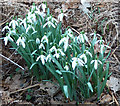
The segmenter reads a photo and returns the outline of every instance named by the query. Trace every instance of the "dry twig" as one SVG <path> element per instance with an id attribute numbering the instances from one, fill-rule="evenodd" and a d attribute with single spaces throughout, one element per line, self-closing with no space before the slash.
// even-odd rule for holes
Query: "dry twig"
<path id="1" fill-rule="evenodd" d="M 1 54 L 0 55 L 0 56 L 9 61 L 20 68 L 25 71 L 25 69 L 21 66 L 16 63 L 10 59 Z"/>

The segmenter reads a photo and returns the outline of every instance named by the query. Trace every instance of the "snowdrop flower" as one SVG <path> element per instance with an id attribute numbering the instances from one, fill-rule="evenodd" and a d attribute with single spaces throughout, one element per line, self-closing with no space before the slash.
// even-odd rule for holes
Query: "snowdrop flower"
<path id="1" fill-rule="evenodd" d="M 62 22 L 63 22 L 63 20 L 64 14 L 62 13 L 61 12 L 58 16 L 58 20 Z"/>
<path id="2" fill-rule="evenodd" d="M 26 19 L 22 20 L 23 21 L 19 24 L 22 25 L 23 24 L 25 29 L 27 29 L 27 26 Z"/>
<path id="3" fill-rule="evenodd" d="M 96 71 L 98 67 L 98 63 L 102 64 L 102 62 L 101 61 L 96 59 L 97 60 L 92 60 L 91 63 L 92 65 L 94 62 L 94 67 Z"/>
<path id="4" fill-rule="evenodd" d="M 87 38 L 86 34 L 81 34 L 77 37 L 77 41 L 80 43 L 84 43 L 86 39 L 87 43 L 88 41 L 88 36 Z"/>
<path id="5" fill-rule="evenodd" d="M 101 44 L 105 41 L 103 40 L 97 40 L 95 43 L 95 44 L 100 43 Z"/>
<path id="6" fill-rule="evenodd" d="M 96 34 L 95 32 L 93 33 L 91 33 L 90 36 L 92 36 L 96 37 L 96 35 L 100 37 L 102 36 L 100 34 Z"/>
<path id="7" fill-rule="evenodd" d="M 90 55 L 92 58 L 92 54 L 87 50 L 85 50 L 84 53 Z"/>
<path id="8" fill-rule="evenodd" d="M 72 65 L 73 71 L 77 65 L 81 66 L 85 66 L 83 65 L 85 64 L 82 59 L 75 57 L 73 57 L 72 60 Z"/>
<path id="9" fill-rule="evenodd" d="M 22 45 L 24 49 L 25 47 L 25 38 L 23 37 L 19 37 L 16 43 L 17 43 L 18 47 L 20 45 Z"/>
<path id="10" fill-rule="evenodd" d="M 58 23 L 58 22 L 54 17 L 50 16 L 47 18 L 47 21 L 51 21 L 53 23 Z"/>
<path id="11" fill-rule="evenodd" d="M 36 38 L 36 44 L 40 44 L 40 39 L 38 38 Z"/>
<path id="12" fill-rule="evenodd" d="M 81 2 L 82 6 L 81 6 L 83 11 L 86 13 L 90 13 L 90 11 L 86 8 L 90 8 L 91 6 L 89 2 L 86 1 L 88 0 L 81 0 Z"/>
<path id="13" fill-rule="evenodd" d="M 36 15 L 31 13 L 30 11 L 28 14 L 27 21 L 31 23 L 35 22 L 36 20 Z"/>
<path id="14" fill-rule="evenodd" d="M 6 30 L 4 29 L 8 29 L 9 32 L 10 30 L 9 26 L 5 26 L 2 30 L 2 32 Z"/>
<path id="15" fill-rule="evenodd" d="M 46 59 L 47 58 L 43 55 L 40 55 L 36 60 L 37 62 L 40 58 L 42 63 L 44 66 Z"/>
<path id="16" fill-rule="evenodd" d="M 63 57 L 64 56 L 65 56 L 64 52 L 60 49 L 57 49 Z"/>
<path id="17" fill-rule="evenodd" d="M 18 22 L 14 20 L 12 20 L 9 24 L 10 27 L 11 25 L 13 29 L 17 28 L 15 27 L 18 26 Z"/>
<path id="18" fill-rule="evenodd" d="M 60 53 L 62 56 L 65 56 L 64 52 L 60 49 L 56 49 L 55 52 L 55 53 L 56 54 L 52 55 L 58 59 L 60 57 Z"/>
<path id="19" fill-rule="evenodd" d="M 85 54 L 84 53 L 79 57 L 82 59 L 84 59 L 84 63 L 87 63 L 87 58 Z"/>
<path id="20" fill-rule="evenodd" d="M 103 51 L 104 47 L 109 48 L 110 50 L 111 47 L 107 45 L 104 45 L 104 44 L 100 46 L 100 53 L 103 54 Z"/>
<path id="21" fill-rule="evenodd" d="M 46 42 L 48 45 L 48 40 L 47 36 L 44 35 L 41 40 L 41 42 Z"/>
<path id="22" fill-rule="evenodd" d="M 6 46 L 8 42 L 8 40 L 13 41 L 13 40 L 10 36 L 9 34 L 8 36 L 4 37 L 4 41 Z"/>
<path id="23" fill-rule="evenodd" d="M 55 57 L 58 59 L 60 56 L 60 54 L 58 52 L 54 52 L 56 53 L 52 56 Z"/>
<path id="24" fill-rule="evenodd" d="M 66 31 L 68 31 L 68 36 L 72 38 L 74 38 L 73 35 L 73 33 L 71 29 L 70 28 Z"/>
<path id="25" fill-rule="evenodd" d="M 69 38 L 67 37 L 65 37 L 61 39 L 59 43 L 59 47 L 62 43 L 64 43 L 64 47 L 63 45 L 64 51 L 66 51 L 68 47 L 68 42 Z"/>
<path id="26" fill-rule="evenodd" d="M 90 3 L 86 1 L 89 1 L 87 0 L 81 0 L 81 4 L 86 7 L 91 7 Z"/>
<path id="27" fill-rule="evenodd" d="M 55 28 L 57 27 L 50 21 L 49 21 L 43 25 L 43 29 L 44 28 L 48 25 L 50 28 L 51 26 Z"/>
<path id="28" fill-rule="evenodd" d="M 33 12 L 33 10 L 34 12 L 37 7 L 34 5 L 32 5 L 31 11 Z"/>
<path id="29" fill-rule="evenodd" d="M 32 29 L 35 33 L 35 30 L 33 26 L 29 25 L 26 30 L 26 32 L 27 34 L 29 30 Z"/>
<path id="30" fill-rule="evenodd" d="M 67 65 L 66 64 L 64 68 L 67 72 L 69 70 L 69 66 Z"/>
<path id="31" fill-rule="evenodd" d="M 55 52 L 53 51 L 57 52 L 57 50 L 55 46 L 53 46 L 50 50 L 50 52 Z"/>
<path id="32" fill-rule="evenodd" d="M 52 60 L 50 53 L 46 58 L 46 63 L 47 61 L 51 62 L 51 58 Z"/>
<path id="33" fill-rule="evenodd" d="M 42 3 L 38 8 L 42 7 L 43 12 L 45 12 L 46 8 L 47 8 L 46 4 Z"/>
<path id="34" fill-rule="evenodd" d="M 43 12 L 37 11 L 34 12 L 42 17 L 42 18 L 46 16 L 47 15 Z"/>
<path id="35" fill-rule="evenodd" d="M 45 47 L 42 42 L 39 46 L 39 49 L 42 49 L 42 47 L 45 51 Z"/>

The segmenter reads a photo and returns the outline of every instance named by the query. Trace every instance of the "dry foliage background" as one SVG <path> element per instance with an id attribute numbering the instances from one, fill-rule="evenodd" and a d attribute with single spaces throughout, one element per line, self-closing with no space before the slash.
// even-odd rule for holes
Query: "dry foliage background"
<path id="1" fill-rule="evenodd" d="M 61 0 L 61 2 L 56 2 L 56 0 L 48 0 L 52 2 L 48 2 L 48 6 L 53 15 L 53 16 L 57 18 L 58 14 L 60 13 L 60 9 L 63 9 L 63 11 L 66 16 L 64 19 L 63 26 L 63 28 L 66 28 L 68 26 L 72 26 L 70 27 L 74 29 L 72 30 L 76 32 L 77 35 L 77 31 L 79 32 L 83 30 L 89 33 L 96 31 L 103 36 L 106 41 L 110 41 L 110 45 L 112 48 L 112 53 L 110 59 L 111 63 L 110 65 L 110 69 L 115 77 L 120 78 L 120 65 L 119 67 L 120 59 L 120 54 L 119 56 L 120 50 L 120 11 L 120 2 L 116 3 L 110 2 L 103 2 L 99 3 L 91 2 L 91 5 L 95 8 L 95 12 L 93 14 L 95 20 L 96 18 L 97 22 L 94 21 L 89 19 L 89 17 L 85 14 L 83 12 L 80 8 L 81 5 L 79 0 L 71 0 L 67 0 L 67 2 L 64 2 L 64 0 Z M 5 25 L 5 23 L 10 22 L 8 21 L 12 20 L 13 16 L 16 16 L 21 15 L 25 17 L 26 12 L 27 13 L 33 2 L 35 2 L 36 5 L 38 5 L 42 2 L 41 1 L 29 0 L 10 0 L 12 1 L 5 0 L 1 0 L 0 3 L 0 31 Z M 0 46 L 0 52 L 1 52 L 6 56 L 15 61 L 16 63 L 20 63 L 22 65 L 20 62 L 21 61 L 21 57 L 18 61 L 18 57 L 20 56 L 15 57 L 17 56 L 11 51 L 9 53 L 8 46 L 7 48 L 3 45 L 4 46 Z M 6 61 L 4 60 L 2 61 L 0 61 L 1 67 L 3 66 L 4 67 L 0 72 L 1 73 L 5 75 L 6 74 L 10 73 L 10 70 L 14 71 L 13 70 L 15 67 L 10 63 L 6 63 Z M 99 6 L 100 8 L 100 12 L 98 15 L 98 9 L 95 7 Z M 107 30 L 107 26 L 109 26 L 109 31 Z M 120 102 L 120 97 L 118 94 L 119 100 Z M 100 26 L 101 24 L 102 21 L 102 26 Z M 0 60 L 2 60 L 1 58 L 0 56 Z M 0 80 L 2 77 L 1 75 Z M 104 19 L 107 18 L 107 20 Z M 1 30 L 0 33 L 1 35 Z M 3 71 L 4 69 L 4 73 Z"/>

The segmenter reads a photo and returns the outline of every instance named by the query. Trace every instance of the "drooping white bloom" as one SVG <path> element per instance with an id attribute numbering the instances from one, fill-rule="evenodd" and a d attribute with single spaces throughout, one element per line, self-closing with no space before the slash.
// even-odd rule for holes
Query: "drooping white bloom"
<path id="1" fill-rule="evenodd" d="M 64 68 L 67 72 L 69 70 L 69 66 L 67 65 L 66 64 Z"/>
<path id="2" fill-rule="evenodd" d="M 42 43 L 39 45 L 39 49 L 42 49 L 42 47 L 45 51 L 45 47 L 43 43 Z"/>
<path id="3" fill-rule="evenodd" d="M 111 47 L 107 45 L 104 45 L 104 44 L 100 46 L 100 53 L 103 54 L 104 48 L 105 47 L 110 49 Z"/>
<path id="4" fill-rule="evenodd" d="M 92 54 L 87 50 L 83 51 L 86 53 L 84 54 L 90 55 L 92 58 Z"/>
<path id="5" fill-rule="evenodd" d="M 60 56 L 60 54 L 58 52 L 54 52 L 56 53 L 52 56 L 55 57 L 58 59 Z"/>
<path id="6" fill-rule="evenodd" d="M 90 3 L 86 0 L 81 0 L 82 7 L 81 5 L 82 10 L 86 13 L 90 13 L 90 11 L 86 8 L 90 8 L 91 7 Z"/>
<path id="7" fill-rule="evenodd" d="M 26 30 L 26 32 L 27 34 L 30 29 L 32 29 L 35 33 L 35 30 L 33 26 L 31 25 L 29 25 Z"/>
<path id="8" fill-rule="evenodd" d="M 47 21 L 51 21 L 51 22 L 56 24 L 57 22 L 58 24 L 58 19 L 57 21 L 54 17 L 50 16 L 47 18 Z"/>
<path id="9" fill-rule="evenodd" d="M 33 12 L 37 7 L 34 5 L 32 5 L 31 11 Z"/>
<path id="10" fill-rule="evenodd" d="M 27 29 L 27 26 L 26 19 L 23 19 L 21 23 L 19 24 L 22 25 L 23 24 L 25 29 Z"/>
<path id="11" fill-rule="evenodd" d="M 40 55 L 36 60 L 37 62 L 40 58 L 42 63 L 44 66 L 46 59 L 47 58 L 43 55 Z"/>
<path id="12" fill-rule="evenodd" d="M 51 62 L 51 58 L 52 60 L 50 53 L 46 58 L 46 63 L 47 61 Z"/>
<path id="13" fill-rule="evenodd" d="M 68 31 L 68 35 L 69 37 L 74 38 L 72 30 L 70 28 L 66 31 Z"/>
<path id="14" fill-rule="evenodd" d="M 17 28 L 15 27 L 18 26 L 18 22 L 14 20 L 12 20 L 9 24 L 10 27 L 11 25 L 13 29 Z"/>
<path id="15" fill-rule="evenodd" d="M 43 29 L 44 28 L 48 25 L 48 27 L 52 27 L 51 26 L 55 28 L 57 27 L 50 21 L 49 21 L 47 22 L 43 25 Z"/>
<path id="16" fill-rule="evenodd" d="M 65 37 L 61 39 L 59 43 L 59 47 L 62 43 L 64 43 L 64 47 L 63 45 L 64 51 L 66 51 L 68 47 L 68 42 L 69 38 L 67 37 Z"/>
<path id="17" fill-rule="evenodd" d="M 36 44 L 40 44 L 40 39 L 38 38 L 36 38 Z"/>
<path id="18" fill-rule="evenodd" d="M 81 66 L 85 66 L 83 65 L 85 64 L 82 59 L 75 57 L 73 57 L 72 60 L 72 65 L 73 71 L 77 65 Z"/>
<path id="19" fill-rule="evenodd" d="M 100 44 L 104 42 L 104 40 L 97 40 L 95 43 L 95 44 L 100 43 Z"/>
<path id="20" fill-rule="evenodd" d="M 98 67 L 98 63 L 102 64 L 102 62 L 101 61 L 96 59 L 97 60 L 92 60 L 91 63 L 92 65 L 94 62 L 94 67 L 96 71 Z"/>
<path id="21" fill-rule="evenodd" d="M 55 46 L 53 46 L 50 50 L 50 52 L 57 52 L 57 50 Z"/>
<path id="22" fill-rule="evenodd" d="M 9 32 L 10 30 L 9 26 L 5 26 L 2 30 L 2 32 L 6 30 L 4 29 L 8 29 Z"/>
<path id="23" fill-rule="evenodd" d="M 88 0 L 81 0 L 81 4 L 86 7 L 91 7 L 90 2 L 89 4 Z"/>
<path id="24" fill-rule="evenodd" d="M 89 35 L 92 36 L 96 37 L 96 35 L 100 37 L 102 36 L 100 34 L 92 33 Z"/>
<path id="25" fill-rule="evenodd" d="M 61 55 L 64 56 L 65 56 L 65 54 L 61 49 L 57 49 L 58 51 L 58 53 L 59 51 Z"/>
<path id="26" fill-rule="evenodd" d="M 23 48 L 25 48 L 25 38 L 23 37 L 19 37 L 16 43 L 17 43 L 18 47 L 20 45 L 22 45 Z"/>
<path id="27" fill-rule="evenodd" d="M 45 12 L 46 8 L 47 8 L 46 4 L 42 3 L 38 8 L 42 7 L 43 12 Z"/>
<path id="28" fill-rule="evenodd" d="M 88 43 L 88 36 L 87 38 L 86 34 L 80 34 L 77 38 L 78 43 L 84 43 L 86 40 Z"/>
<path id="29" fill-rule="evenodd" d="M 82 59 L 84 59 L 84 63 L 87 63 L 87 58 L 85 54 L 84 53 L 79 57 Z"/>
<path id="30" fill-rule="evenodd" d="M 8 40 L 13 41 L 13 40 L 10 36 L 9 34 L 8 36 L 4 37 L 4 41 L 6 46 L 8 42 Z"/>
<path id="31" fill-rule="evenodd" d="M 41 42 L 44 42 L 42 43 L 46 42 L 48 45 L 48 40 L 47 36 L 44 35 L 41 40 Z"/>
<path id="32" fill-rule="evenodd" d="M 34 12 L 42 17 L 42 18 L 46 16 L 47 15 L 43 12 L 37 11 Z"/>
<path id="33" fill-rule="evenodd" d="M 58 20 L 62 22 L 63 22 L 63 20 L 64 14 L 62 13 L 61 12 L 58 16 Z"/>
<path id="34" fill-rule="evenodd" d="M 27 22 L 31 23 L 36 22 L 36 17 L 35 13 L 30 12 L 26 15 L 28 15 L 26 19 L 27 19 Z"/>

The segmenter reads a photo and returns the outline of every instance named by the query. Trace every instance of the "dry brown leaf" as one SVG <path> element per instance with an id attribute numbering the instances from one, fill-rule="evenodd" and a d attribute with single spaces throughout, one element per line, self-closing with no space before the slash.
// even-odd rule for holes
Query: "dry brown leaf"
<path id="1" fill-rule="evenodd" d="M 111 88 L 112 91 L 113 89 L 114 93 L 120 90 L 120 78 L 117 78 L 113 76 L 112 77 L 111 75 L 110 80 L 107 81 L 108 86 Z"/>
<path id="2" fill-rule="evenodd" d="M 17 74 L 19 75 L 16 74 L 13 78 L 13 80 L 9 86 L 9 90 L 12 91 L 22 88 L 20 86 L 25 83 L 24 82 L 21 78 L 20 80 L 20 76 L 22 75 Z"/>
<path id="3" fill-rule="evenodd" d="M 61 13 L 61 9 L 60 8 L 56 8 L 55 11 L 55 13 Z"/>
<path id="4" fill-rule="evenodd" d="M 62 8 L 63 12 L 66 12 L 67 11 L 69 7 L 67 3 L 63 3 L 65 4 L 62 4 Z"/>
<path id="5" fill-rule="evenodd" d="M 107 95 L 103 95 L 100 100 L 100 104 L 110 103 L 108 102 L 112 101 L 112 98 L 108 93 Z"/>

